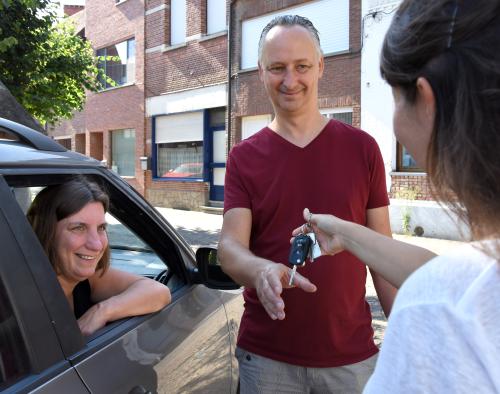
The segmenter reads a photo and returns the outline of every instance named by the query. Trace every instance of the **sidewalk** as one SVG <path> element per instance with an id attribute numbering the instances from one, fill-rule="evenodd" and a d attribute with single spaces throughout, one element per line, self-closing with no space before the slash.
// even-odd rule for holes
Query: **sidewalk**
<path id="1" fill-rule="evenodd" d="M 223 216 L 219 215 L 192 211 L 188 211 L 157 207 L 158 211 L 171 223 L 195 250 L 201 246 L 206 246 L 217 247 Z M 379 303 L 370 274 L 368 273 L 366 288 L 366 300 L 370 305 L 372 312 L 372 323 L 374 330 L 374 336 L 375 342 L 378 346 L 382 343 L 387 321 Z M 443 254 L 460 246 L 463 242 L 395 234 L 392 236 L 398 240 L 420 246 L 430 250 L 437 254 Z"/>

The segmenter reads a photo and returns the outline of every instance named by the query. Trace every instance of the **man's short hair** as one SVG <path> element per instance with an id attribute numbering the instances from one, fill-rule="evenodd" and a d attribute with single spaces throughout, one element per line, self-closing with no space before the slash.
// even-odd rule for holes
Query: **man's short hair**
<path id="1" fill-rule="evenodd" d="M 305 28 L 310 34 L 316 46 L 319 56 L 322 56 L 322 52 L 320 42 L 319 33 L 311 21 L 307 18 L 302 16 L 296 15 L 282 15 L 274 18 L 266 25 L 262 31 L 259 42 L 258 51 L 258 59 L 260 63 L 262 56 L 263 48 L 266 36 L 271 29 L 276 26 L 301 26 Z"/>

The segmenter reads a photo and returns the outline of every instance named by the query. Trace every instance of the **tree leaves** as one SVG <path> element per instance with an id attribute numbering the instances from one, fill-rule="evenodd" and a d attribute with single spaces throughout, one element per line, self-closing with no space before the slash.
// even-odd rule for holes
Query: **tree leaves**
<path id="1" fill-rule="evenodd" d="M 49 0 L 0 0 L 0 11 L 2 15 L 0 19 L 0 78 L 24 108 L 42 123 L 55 123 L 62 118 L 70 118 L 75 110 L 82 110 L 85 102 L 85 90 L 96 91 L 100 88 L 98 78 L 103 72 L 97 68 L 97 60 L 89 42 L 76 35 L 74 24 L 68 19 L 58 23 L 55 12 Z"/>

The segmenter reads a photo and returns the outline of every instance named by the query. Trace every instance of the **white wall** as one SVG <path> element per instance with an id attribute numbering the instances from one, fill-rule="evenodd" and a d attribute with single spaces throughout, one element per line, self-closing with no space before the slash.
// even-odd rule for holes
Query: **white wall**
<path id="1" fill-rule="evenodd" d="M 387 83 L 380 76 L 379 66 L 382 43 L 396 9 L 401 1 L 397 0 L 362 0 L 362 14 L 364 22 L 363 31 L 363 44 L 361 66 L 361 128 L 371 134 L 377 141 L 381 150 L 386 170 L 387 188 L 389 192 L 390 186 L 391 172 L 396 170 L 396 142 L 393 132 L 392 119 L 394 107 L 391 89 Z M 389 209 L 392 232 L 403 233 L 402 223 L 404 214 L 408 214 L 410 219 L 410 230 L 420 225 L 424 230 L 423 236 L 457 240 L 463 240 L 469 238 L 469 232 L 463 224 L 459 224 L 455 216 L 446 208 L 433 201 L 410 201 L 398 199 L 392 199 Z M 373 16 L 368 14 L 378 12 Z"/>
<path id="2" fill-rule="evenodd" d="M 391 90 L 385 81 L 380 76 L 379 66 L 380 52 L 384 37 L 392 19 L 394 12 L 400 1 L 364 0 L 362 4 L 362 14 L 364 19 L 363 36 L 363 44 L 361 66 L 361 128 L 371 134 L 377 141 L 381 150 L 386 170 L 387 188 L 390 189 L 390 172 L 396 168 L 396 141 L 393 135 L 392 116 L 394 107 Z M 367 14 L 375 11 L 379 11 L 374 17 Z"/>

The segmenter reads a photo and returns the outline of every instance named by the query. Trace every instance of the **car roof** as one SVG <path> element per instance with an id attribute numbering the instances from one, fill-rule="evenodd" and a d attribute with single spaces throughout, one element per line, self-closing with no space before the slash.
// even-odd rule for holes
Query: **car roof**
<path id="1" fill-rule="evenodd" d="M 105 167 L 102 163 L 97 160 L 72 151 L 62 151 L 58 152 L 38 150 L 19 142 L 0 140 L 0 166 L 5 167 L 38 166 L 64 167 L 79 166 L 84 166 Z"/>
<path id="2" fill-rule="evenodd" d="M 0 131 L 7 132 L 12 139 L 0 139 L 0 167 L 29 167 L 33 166 L 56 167 L 105 167 L 105 165 L 99 161 L 76 152 L 70 151 L 50 138 L 30 128 L 8 120 L 0 118 Z"/>

